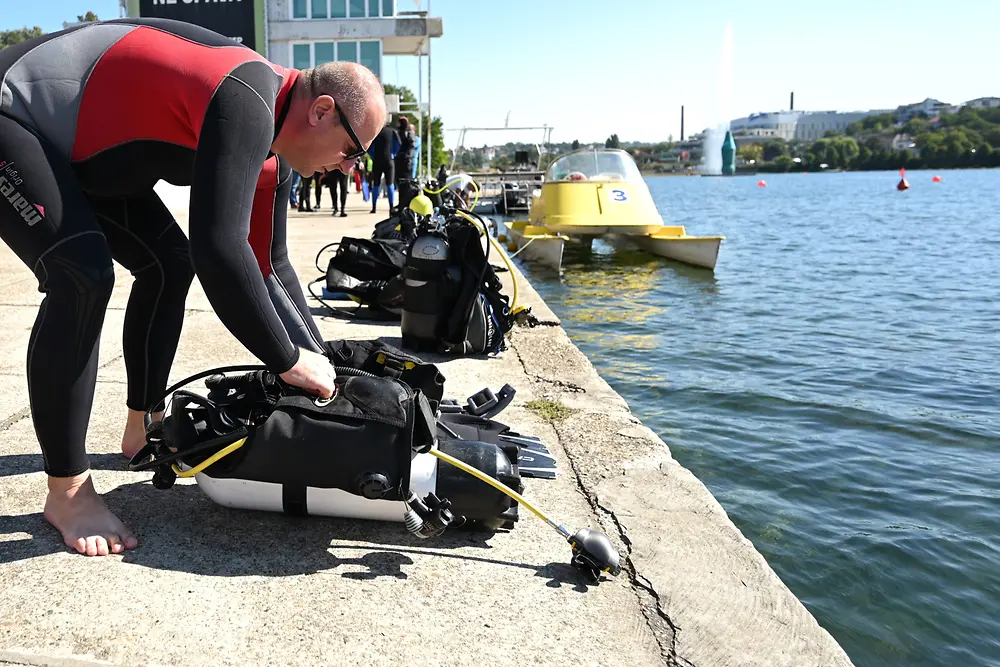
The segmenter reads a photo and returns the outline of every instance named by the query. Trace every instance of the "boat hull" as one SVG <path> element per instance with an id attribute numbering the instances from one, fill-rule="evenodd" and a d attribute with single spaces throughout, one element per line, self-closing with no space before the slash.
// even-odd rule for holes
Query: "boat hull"
<path id="1" fill-rule="evenodd" d="M 662 236 L 650 235 L 620 235 L 624 238 L 650 253 L 697 267 L 711 270 L 715 270 L 721 242 L 725 237 Z"/>
<path id="2" fill-rule="evenodd" d="M 507 237 L 516 246 L 512 256 L 516 256 L 547 266 L 556 270 L 561 270 L 564 248 L 568 237 L 558 234 L 552 234 L 534 227 L 516 223 L 507 229 Z"/>

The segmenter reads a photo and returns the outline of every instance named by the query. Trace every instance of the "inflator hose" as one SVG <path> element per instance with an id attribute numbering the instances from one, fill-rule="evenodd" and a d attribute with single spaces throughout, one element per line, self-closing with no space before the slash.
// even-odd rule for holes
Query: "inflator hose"
<path id="1" fill-rule="evenodd" d="M 455 175 L 445 180 L 445 184 L 438 190 L 434 191 L 424 188 L 424 192 L 428 194 L 440 194 L 446 189 L 450 183 L 455 182 L 455 179 L 460 179 L 462 175 Z M 470 178 L 470 182 L 474 187 L 476 194 L 471 209 L 475 209 L 478 204 L 478 200 L 480 195 L 480 190 L 478 185 L 475 180 Z"/>

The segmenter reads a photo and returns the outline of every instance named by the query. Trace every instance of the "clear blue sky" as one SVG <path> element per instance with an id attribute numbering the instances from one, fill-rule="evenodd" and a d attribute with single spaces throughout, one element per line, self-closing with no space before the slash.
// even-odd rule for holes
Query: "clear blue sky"
<path id="1" fill-rule="evenodd" d="M 796 109 L 850 109 L 889 108 L 930 97 L 953 103 L 988 95 L 1000 96 L 1000 80 L 993 75 L 1000 58 L 1000 0 L 842 0 L 838 2 L 715 0 L 506 0 L 489 4 L 483 0 L 431 0 L 431 13 L 444 19 L 444 36 L 432 43 L 433 111 L 450 128 L 466 125 L 502 125 L 509 111 L 511 125 L 553 124 L 555 141 L 599 141 L 615 131 L 622 140 L 656 141 L 679 135 L 680 105 L 686 105 L 686 135 L 722 120 L 756 111 L 786 109 L 794 89 Z M 103 18 L 118 17 L 117 0 L 0 0 L 0 28 L 39 25 L 49 32 L 90 9 Z M 385 58 L 384 81 L 407 85 L 417 92 L 417 63 L 415 57 Z M 501 142 L 501 135 L 471 134 L 466 145 Z M 724 58 L 727 24 L 731 26 L 731 58 Z M 416 9 L 417 0 L 397 0 L 400 11 Z"/>

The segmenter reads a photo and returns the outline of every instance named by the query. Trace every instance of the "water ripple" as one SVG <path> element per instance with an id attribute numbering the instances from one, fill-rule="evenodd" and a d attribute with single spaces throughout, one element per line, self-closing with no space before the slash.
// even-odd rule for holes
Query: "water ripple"
<path id="1" fill-rule="evenodd" d="M 1000 275 L 997 271 L 1000 191 L 992 186 L 998 171 L 950 171 L 943 187 L 932 186 L 927 172 L 907 172 L 913 187 L 906 193 L 895 192 L 896 173 L 773 175 L 763 190 L 751 179 L 651 178 L 650 189 L 667 223 L 687 225 L 689 233 L 726 234 L 716 274 L 596 243 L 593 252 L 570 251 L 564 279 L 521 265 L 576 342 L 643 421 L 662 436 L 680 462 L 706 483 L 747 537 L 859 666 L 1000 665 L 1000 402 Z"/>

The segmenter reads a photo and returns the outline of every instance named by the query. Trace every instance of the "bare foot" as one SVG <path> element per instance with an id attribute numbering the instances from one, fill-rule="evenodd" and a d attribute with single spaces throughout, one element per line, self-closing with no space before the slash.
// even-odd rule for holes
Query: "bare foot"
<path id="1" fill-rule="evenodd" d="M 130 459 L 146 444 L 146 434 L 143 419 L 146 412 L 129 409 L 125 430 L 123 437 L 121 446 L 123 454 Z M 153 420 L 156 421 L 162 418 L 163 412 L 159 412 L 152 415 Z"/>
<path id="2" fill-rule="evenodd" d="M 48 477 L 48 492 L 43 517 L 62 534 L 65 544 L 83 554 L 92 556 L 122 553 L 126 549 L 136 548 L 138 542 L 136 538 L 107 507 L 96 491 L 89 470 L 83 474 L 67 478 Z"/>

